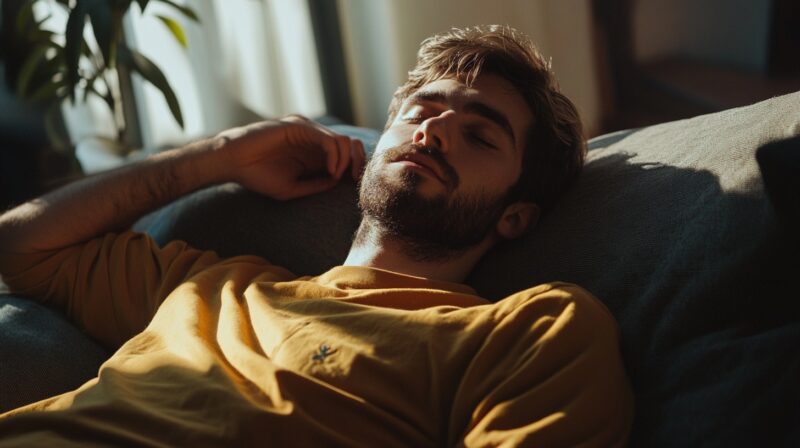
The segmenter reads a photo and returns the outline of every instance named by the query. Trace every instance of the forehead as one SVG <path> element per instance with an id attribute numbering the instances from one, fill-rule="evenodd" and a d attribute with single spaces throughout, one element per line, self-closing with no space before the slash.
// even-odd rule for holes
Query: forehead
<path id="1" fill-rule="evenodd" d="M 533 118 L 531 111 L 521 94 L 515 89 L 511 83 L 499 76 L 491 74 L 485 74 L 479 76 L 470 87 L 454 78 L 445 78 L 434 81 L 419 88 L 416 93 L 424 93 L 435 92 L 443 94 L 450 106 L 456 108 L 464 103 L 477 101 L 485 104 L 503 113 L 509 121 L 517 136 L 523 137 L 528 126 L 532 124 Z M 415 97 L 413 93 L 409 98 Z"/>

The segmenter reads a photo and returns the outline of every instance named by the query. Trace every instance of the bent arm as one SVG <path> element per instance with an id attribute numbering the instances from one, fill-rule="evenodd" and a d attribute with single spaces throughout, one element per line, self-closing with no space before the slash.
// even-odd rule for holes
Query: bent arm
<path id="1" fill-rule="evenodd" d="M 252 190 L 277 199 L 289 199 L 316 193 L 333 187 L 339 180 L 347 167 L 351 166 L 354 179 L 364 166 L 364 149 L 361 143 L 333 132 L 316 123 L 299 116 L 292 116 L 279 120 L 270 120 L 226 131 L 213 138 L 202 140 L 186 146 L 154 155 L 145 160 L 114 170 L 89 177 L 17 207 L 0 216 L 0 253 L 23 254 L 64 248 L 109 232 L 126 228 L 139 217 L 190 192 L 219 183 L 235 181 Z"/>
<path id="2" fill-rule="evenodd" d="M 619 347 L 619 330 L 611 313 L 585 289 L 565 283 L 550 283 L 520 292 L 497 303 L 497 309 L 506 314 L 487 338 L 463 376 L 451 412 L 450 446 L 615 447 L 625 446 L 633 419 L 634 397 L 623 364 Z"/>
<path id="3" fill-rule="evenodd" d="M 195 190 L 232 179 L 228 164 L 223 161 L 225 154 L 218 150 L 220 146 L 219 139 L 207 139 L 181 148 L 163 152 L 131 165 L 88 177 L 19 206 L 0 216 L 0 245 L 6 253 L 27 253 L 44 251 L 66 247 L 108 232 L 125 228 L 142 215 Z"/>

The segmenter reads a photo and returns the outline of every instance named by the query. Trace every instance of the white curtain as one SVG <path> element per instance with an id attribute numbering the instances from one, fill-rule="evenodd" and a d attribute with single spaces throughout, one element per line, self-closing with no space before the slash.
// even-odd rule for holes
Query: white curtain
<path id="1" fill-rule="evenodd" d="M 226 128 L 251 122 L 262 118 L 294 113 L 316 116 L 326 113 L 313 33 L 307 3 L 296 0 L 198 0 L 186 3 L 194 9 L 200 18 L 199 25 L 184 18 L 168 6 L 151 1 L 143 16 L 135 6 L 127 18 L 126 31 L 129 44 L 152 60 L 163 70 L 181 105 L 185 126 L 182 131 L 172 116 L 160 91 L 133 74 L 133 88 L 145 152 L 149 153 L 199 137 L 212 135 Z M 162 13 L 178 19 L 186 30 L 188 49 L 183 49 L 154 15 Z"/>

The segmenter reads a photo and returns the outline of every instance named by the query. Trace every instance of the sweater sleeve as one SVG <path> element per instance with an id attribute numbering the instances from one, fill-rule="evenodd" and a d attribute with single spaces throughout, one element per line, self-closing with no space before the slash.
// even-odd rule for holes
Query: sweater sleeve
<path id="1" fill-rule="evenodd" d="M 633 419 L 633 396 L 623 367 L 619 350 L 618 328 L 610 312 L 588 292 L 574 285 L 549 284 L 518 293 L 497 304 L 498 323 L 474 358 L 462 379 L 451 414 L 450 446 L 494 446 L 599 447 L 624 446 Z"/>
<path id="2" fill-rule="evenodd" d="M 119 234 L 109 234 L 81 244 L 58 250 L 35 253 L 17 254 L 0 252 L 0 273 L 12 293 L 32 298 L 60 311 L 90 335 L 108 348 L 115 348 L 145 328 L 166 296 L 183 281 L 195 273 L 220 259 L 214 252 L 195 250 L 179 240 L 160 247 L 147 235 L 130 231 Z"/>

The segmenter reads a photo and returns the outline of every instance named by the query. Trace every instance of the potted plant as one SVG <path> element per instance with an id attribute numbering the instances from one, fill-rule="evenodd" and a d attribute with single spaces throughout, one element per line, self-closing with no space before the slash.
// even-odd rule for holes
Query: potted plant
<path id="1" fill-rule="evenodd" d="M 73 152 L 77 143 L 69 140 L 61 115 L 63 101 L 84 102 L 92 95 L 101 98 L 111 112 L 116 129 L 116 142 L 119 147 L 130 148 L 126 138 L 126 123 L 122 97 L 119 89 L 121 77 L 129 73 L 138 73 L 145 80 L 160 90 L 175 120 L 183 129 L 183 118 L 177 98 L 162 70 L 148 58 L 126 44 L 123 34 L 123 19 L 135 2 L 143 14 L 151 3 L 161 3 L 169 6 L 171 10 L 197 22 L 199 18 L 191 8 L 170 0 L 28 0 L 19 2 L 15 23 L 15 44 L 25 55 L 15 74 L 16 94 L 44 111 L 45 127 L 53 147 Z M 48 30 L 45 25 L 50 16 L 35 18 L 34 9 L 38 4 L 47 4 L 51 8 L 61 8 L 68 15 L 63 31 Z M 173 17 L 157 14 L 157 18 L 163 23 L 181 46 L 187 47 L 186 35 L 180 24 Z M 91 33 L 84 32 L 89 23 L 91 27 Z"/>

